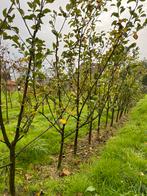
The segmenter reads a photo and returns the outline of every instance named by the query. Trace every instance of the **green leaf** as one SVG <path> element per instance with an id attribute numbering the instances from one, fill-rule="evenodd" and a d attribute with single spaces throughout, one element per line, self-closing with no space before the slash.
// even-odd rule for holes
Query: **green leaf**
<path id="1" fill-rule="evenodd" d="M 136 2 L 136 0 L 128 0 L 127 3 L 134 2 Z"/>
<path id="2" fill-rule="evenodd" d="M 12 27 L 10 28 L 18 34 L 19 32 L 19 28 L 15 27 Z"/>
<path id="3" fill-rule="evenodd" d="M 46 3 L 53 3 L 55 1 L 53 0 L 46 0 Z"/>
<path id="4" fill-rule="evenodd" d="M 40 6 L 40 0 L 34 0 L 35 3 Z"/>
<path id="5" fill-rule="evenodd" d="M 57 31 L 53 29 L 52 32 L 55 36 L 58 36 L 58 32 Z"/>
<path id="6" fill-rule="evenodd" d="M 43 14 L 47 14 L 47 13 L 51 12 L 51 10 L 47 8 L 43 10 Z"/>
<path id="7" fill-rule="evenodd" d="M 136 47 L 137 44 L 136 43 L 132 43 L 128 48 L 130 49 Z"/>
<path id="8" fill-rule="evenodd" d="M 3 16 L 6 17 L 7 15 L 7 9 L 6 7 L 3 11 Z"/>
<path id="9" fill-rule="evenodd" d="M 118 18 L 119 16 L 120 15 L 116 12 L 113 12 L 111 16 L 114 16 Z"/>
<path id="10" fill-rule="evenodd" d="M 28 6 L 31 8 L 33 8 L 33 3 L 29 2 L 27 2 Z"/>
<path id="11" fill-rule="evenodd" d="M 36 17 L 35 14 L 29 14 L 31 15 L 27 15 L 23 18 L 27 20 L 32 20 Z"/>
<path id="12" fill-rule="evenodd" d="M 66 6 L 66 10 L 69 11 L 72 7 L 72 5 L 71 4 L 67 4 Z"/>
<path id="13" fill-rule="evenodd" d="M 120 13 L 123 13 L 125 10 L 126 9 L 122 6 L 120 9 Z"/>
<path id="14" fill-rule="evenodd" d="M 24 12 L 23 9 L 20 8 L 18 9 L 21 15 L 24 16 Z"/>
<path id="15" fill-rule="evenodd" d="M 16 43 L 18 43 L 19 37 L 17 35 L 13 35 L 15 36 L 12 36 L 12 40 Z"/>
<path id="16" fill-rule="evenodd" d="M 121 3 L 121 2 L 122 1 L 118 0 L 117 5 L 117 7 L 120 7 Z"/>
<path id="17" fill-rule="evenodd" d="M 61 13 L 63 16 L 64 17 L 68 16 L 67 15 L 65 11 L 64 13 L 64 10 L 61 8 L 63 7 L 59 7 L 59 9 Z"/>

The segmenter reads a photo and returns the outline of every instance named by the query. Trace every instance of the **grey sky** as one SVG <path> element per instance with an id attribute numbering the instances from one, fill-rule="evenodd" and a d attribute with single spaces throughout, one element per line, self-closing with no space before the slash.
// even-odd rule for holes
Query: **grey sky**
<path id="1" fill-rule="evenodd" d="M 138 41 L 137 39 L 137 43 L 140 49 L 140 59 L 147 58 L 147 27 L 145 27 L 141 32 L 140 30 Z M 45 40 L 46 40 L 47 44 L 48 46 L 50 42 L 50 39 L 52 39 L 49 34 L 50 29 L 48 24 L 49 18 L 45 18 L 44 23 L 45 23 L 40 34 L 41 37 Z M 102 18 L 103 22 L 102 21 L 102 25 L 99 26 L 99 28 L 106 29 L 110 26 L 111 20 L 109 14 L 104 14 Z M 65 6 L 68 1 L 70 0 L 54 0 L 56 1 L 52 4 L 50 4 L 50 7 L 56 10 L 60 6 Z M 21 19 L 18 15 L 15 22 L 15 24 L 20 27 L 21 27 L 21 35 L 25 37 L 27 33 L 27 32 L 23 26 L 22 23 Z M 0 18 L 2 15 L 2 10 L 7 7 L 9 7 L 9 0 L 0 0 Z M 22 5 L 25 10 L 25 5 L 27 1 L 25 0 L 21 0 Z M 147 0 L 143 3 L 147 13 Z M 60 21 L 59 20 L 57 25 L 60 25 Z"/>

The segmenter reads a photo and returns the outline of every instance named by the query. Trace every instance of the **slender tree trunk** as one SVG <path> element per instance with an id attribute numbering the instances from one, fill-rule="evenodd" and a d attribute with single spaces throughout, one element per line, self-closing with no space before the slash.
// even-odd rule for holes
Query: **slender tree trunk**
<path id="1" fill-rule="evenodd" d="M 115 111 L 113 107 L 112 112 L 111 118 L 111 122 L 110 126 L 112 127 L 114 122 L 114 115 Z"/>
<path id="2" fill-rule="evenodd" d="M 102 112 L 100 112 L 98 116 L 98 121 L 97 134 L 97 138 L 99 142 L 100 136 L 100 132 L 101 120 Z"/>
<path id="3" fill-rule="evenodd" d="M 15 196 L 15 146 L 11 146 L 10 149 L 10 162 L 11 166 L 10 164 L 9 175 L 9 187 L 11 196 Z"/>
<path id="4" fill-rule="evenodd" d="M 42 100 L 42 112 L 44 115 L 44 97 Z"/>
<path id="5" fill-rule="evenodd" d="M 76 126 L 76 130 L 74 144 L 74 155 L 78 154 L 77 153 L 78 140 L 79 130 L 79 117 L 78 115 Z"/>
<path id="6" fill-rule="evenodd" d="M 109 126 L 108 125 L 109 110 L 111 108 L 107 107 L 106 114 L 106 118 L 105 127 Z"/>
<path id="7" fill-rule="evenodd" d="M 0 58 L 0 124 L 1 132 L 3 136 L 5 142 L 8 148 L 10 148 L 10 143 L 6 130 L 3 118 L 2 105 L 2 63 Z"/>
<path id="8" fill-rule="evenodd" d="M 64 142 L 64 126 L 66 125 L 63 125 L 63 129 L 61 135 L 60 149 L 59 157 L 58 160 L 58 164 L 57 169 L 60 169 L 61 167 L 63 156 Z"/>
<path id="9" fill-rule="evenodd" d="M 76 111 L 77 109 L 76 113 L 77 117 L 76 128 L 75 136 L 74 145 L 74 155 L 76 155 L 77 151 L 78 140 L 79 130 L 80 114 L 79 110 L 80 106 L 80 70 L 81 54 L 81 40 L 80 38 L 79 48 L 78 57 L 78 61 L 77 76 L 77 87 L 76 102 Z"/>
<path id="10" fill-rule="evenodd" d="M 57 83 L 57 88 L 58 86 L 57 91 L 58 100 L 59 104 L 58 106 L 61 110 L 62 106 L 62 102 L 61 95 L 62 97 L 61 92 L 61 83 L 59 69 L 59 59 L 58 55 L 59 45 L 59 38 L 60 37 L 56 36 L 56 44 L 55 59 L 56 59 L 55 64 L 56 71 Z"/>
<path id="11" fill-rule="evenodd" d="M 116 121 L 117 123 L 119 119 L 120 109 L 118 108 L 116 119 Z"/>
<path id="12" fill-rule="evenodd" d="M 9 123 L 9 112 L 8 111 L 10 111 L 8 110 L 8 92 L 6 88 L 6 95 L 5 96 L 6 96 L 6 119 L 8 124 Z M 6 87 L 7 88 L 7 87 Z"/>
<path id="13" fill-rule="evenodd" d="M 93 122 L 93 114 L 91 114 L 92 112 L 91 103 L 92 97 L 92 93 L 90 90 L 89 95 L 89 112 L 91 116 L 90 118 L 89 131 L 88 142 L 90 146 L 92 140 L 92 136 Z M 89 45 L 90 59 L 90 64 L 89 75 L 90 81 L 89 81 L 91 85 L 92 79 L 92 57 L 90 45 Z"/>
<path id="14" fill-rule="evenodd" d="M 119 119 L 121 119 L 123 114 L 123 110 L 120 111 Z"/>
<path id="15" fill-rule="evenodd" d="M 92 134 L 93 122 L 93 118 L 91 117 L 89 128 L 88 142 L 90 145 L 91 143 L 92 138 Z"/>

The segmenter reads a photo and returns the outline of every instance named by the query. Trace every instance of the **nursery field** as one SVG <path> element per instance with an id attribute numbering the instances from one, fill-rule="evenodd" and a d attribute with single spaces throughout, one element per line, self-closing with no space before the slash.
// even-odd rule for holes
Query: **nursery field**
<path id="1" fill-rule="evenodd" d="M 146 0 L 65 0 L 61 1 L 57 0 L 4 0 L 0 7 L 0 196 L 39 196 L 43 195 L 52 196 L 125 196 L 147 196 L 146 140 L 147 128 L 147 99 L 145 95 L 147 83 L 147 60 L 141 49 L 140 42 L 144 48 L 144 38 L 141 33 L 145 31 L 147 24 Z"/>
<path id="2" fill-rule="evenodd" d="M 81 169 L 79 173 L 71 177 L 69 177 L 64 180 L 63 181 L 64 186 L 63 190 L 60 181 L 56 189 L 60 191 L 58 188 L 60 185 L 63 195 L 85 195 L 116 196 L 122 196 L 126 195 L 131 196 L 145 196 L 147 193 L 147 109 L 147 95 L 145 98 L 140 100 L 136 107 L 132 110 L 129 116 L 128 120 L 123 127 L 117 130 L 117 134 L 111 138 L 103 149 L 100 157 L 96 155 L 89 164 L 81 165 Z"/>
<path id="3" fill-rule="evenodd" d="M 18 195 L 30 195 L 43 193 L 45 195 L 100 195 L 133 195 L 146 195 L 147 187 L 146 165 L 147 165 L 146 153 L 147 129 L 147 96 L 144 97 L 130 113 L 127 122 L 125 116 L 118 126 L 115 122 L 113 128 L 109 127 L 107 129 L 107 134 L 103 134 L 104 125 L 100 134 L 105 138 L 98 142 L 93 137 L 93 143 L 88 146 L 86 126 L 82 128 L 80 136 L 79 146 L 79 155 L 78 153 L 75 159 L 72 154 L 72 144 L 69 143 L 72 141 L 72 135 L 66 142 L 66 152 L 64 156 L 62 169 L 57 170 L 57 159 L 59 151 L 59 143 L 60 139 L 58 133 L 52 128 L 24 149 L 23 148 L 46 128 L 48 122 L 41 116 L 36 116 L 33 123 L 30 128 L 29 135 L 25 135 L 22 142 L 18 143 L 18 147 L 16 152 L 22 149 L 22 151 L 16 159 L 16 182 Z M 0 192 L 7 194 L 7 185 L 8 181 L 7 168 L 2 170 L 1 171 L 1 177 Z M 6 162 L 9 156 L 7 150 L 1 142 L 0 144 L 1 164 Z M 13 135 L 12 128 L 16 124 L 7 124 L 10 136 Z M 70 126 L 67 127 L 67 131 L 74 128 L 72 126 L 75 122 L 69 122 Z M 8 114 L 10 119 L 14 116 L 15 111 L 12 107 L 12 113 Z M 71 160 L 66 153 L 70 153 L 73 157 Z M 13 106 L 15 109 L 15 101 L 13 101 Z M 16 93 L 12 97 L 17 98 Z M 103 115 L 103 124 L 105 119 Z M 108 139 L 110 140 L 104 145 Z M 69 162 L 72 160 L 73 163 Z"/>
<path id="4" fill-rule="evenodd" d="M 76 125 L 74 118 L 69 120 L 64 131 L 67 136 L 70 135 L 65 140 L 65 148 L 63 154 L 63 167 L 57 170 L 60 148 L 60 134 L 45 117 L 41 114 L 42 106 L 38 110 L 38 114 L 34 116 L 33 122 L 29 128 L 29 132 L 22 130 L 23 137 L 18 144 L 16 148 L 16 168 L 16 177 L 17 189 L 23 191 L 35 192 L 36 190 L 40 189 L 41 181 L 46 179 L 50 180 L 50 178 L 58 178 L 62 172 L 65 168 L 64 167 L 68 168 L 73 172 L 69 172 L 71 173 L 76 172 L 79 168 L 79 163 L 86 162 L 91 155 L 96 151 L 96 146 L 100 144 L 97 140 L 97 133 L 96 129 L 97 125 L 97 118 L 93 122 L 93 142 L 89 145 L 88 139 L 89 125 L 84 125 L 81 129 L 80 127 L 79 136 L 80 140 L 79 145 L 79 152 L 75 158 L 73 151 L 74 146 L 73 142 Z M 15 134 L 16 123 L 16 119 L 19 111 L 19 101 L 20 95 L 17 91 L 11 94 L 11 100 L 8 101 L 8 105 L 9 111 L 7 116 L 6 112 L 5 101 L 5 97 L 3 93 L 3 114 L 4 120 L 6 124 L 7 133 L 9 136 L 9 138 L 13 138 Z M 2 134 L 0 132 L 0 163 L 2 166 L 7 164 L 9 161 L 9 150 L 3 142 Z M 106 129 L 105 123 L 106 119 L 106 112 L 105 110 L 101 119 L 101 125 L 100 138 L 101 136 L 100 147 L 111 135 L 111 130 L 109 134 L 105 133 Z M 8 167 L 2 169 L 0 179 L 1 179 L 0 188 L 1 192 L 3 192 L 7 186 L 8 180 Z M 81 119 L 81 124 L 85 122 L 85 118 L 87 117 L 87 107 L 85 107 L 82 114 Z M 44 113 L 49 114 L 48 107 L 45 103 L 44 106 Z M 27 104 L 26 109 L 27 114 L 31 112 L 29 104 Z M 111 111 L 108 115 L 108 122 L 110 125 L 111 119 Z M 52 101 L 50 104 L 53 109 Z M 70 152 L 71 159 L 69 159 L 69 154 Z M 116 126 L 114 122 L 114 127 Z"/>

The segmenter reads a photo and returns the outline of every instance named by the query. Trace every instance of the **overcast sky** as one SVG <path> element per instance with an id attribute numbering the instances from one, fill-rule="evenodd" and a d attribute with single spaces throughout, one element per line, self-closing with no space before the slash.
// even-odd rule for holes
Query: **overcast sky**
<path id="1" fill-rule="evenodd" d="M 142 59 L 146 58 L 147 60 L 147 27 L 145 27 L 141 32 L 140 30 L 138 41 L 137 39 L 137 43 L 140 49 L 140 58 Z M 49 26 L 48 24 L 49 18 L 46 18 L 44 21 L 45 23 L 42 29 L 41 34 L 40 34 L 43 39 L 49 44 L 50 40 L 49 32 L 50 30 L 48 26 Z M 102 17 L 103 22 L 100 26 L 100 28 L 104 29 L 108 30 L 107 29 L 110 25 L 111 24 L 111 20 L 109 14 L 104 14 Z M 69 0 L 54 0 L 56 1 L 52 4 L 50 4 L 50 7 L 56 10 L 57 9 L 61 6 L 65 7 Z M 21 33 L 22 37 L 25 37 L 27 33 L 27 30 L 26 32 L 24 27 L 23 27 L 21 18 L 18 15 L 15 21 L 15 24 L 16 26 L 21 27 Z M 4 8 L 9 7 L 9 0 L 0 0 L 0 18 L 2 15 L 2 11 Z M 21 3 L 23 8 L 25 9 L 25 3 L 28 1 L 24 0 L 20 0 Z M 147 13 L 147 0 L 146 0 L 144 4 L 144 7 L 146 10 Z M 60 25 L 60 21 L 58 21 L 58 25 Z M 113 0 L 112 1 L 113 3 Z"/>

